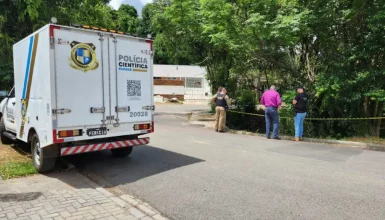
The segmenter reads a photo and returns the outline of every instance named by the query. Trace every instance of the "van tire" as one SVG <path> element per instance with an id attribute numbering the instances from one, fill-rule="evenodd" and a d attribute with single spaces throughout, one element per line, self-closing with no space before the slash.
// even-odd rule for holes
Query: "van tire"
<path id="1" fill-rule="evenodd" d="M 40 173 L 42 173 L 50 171 L 54 169 L 56 162 L 56 158 L 44 158 L 44 149 L 40 149 L 40 143 L 39 138 L 37 134 L 33 134 L 31 138 L 31 143 L 30 141 L 31 147 L 31 151 L 33 164 L 36 170 Z"/>
<path id="2" fill-rule="evenodd" d="M 127 147 L 114 149 L 111 149 L 111 152 L 114 157 L 118 157 L 121 158 L 126 157 L 131 154 L 131 153 L 133 149 L 132 145 L 131 147 Z"/>
<path id="3" fill-rule="evenodd" d="M 1 117 L 0 124 L 0 137 L 2 144 L 9 145 L 13 143 L 14 143 L 10 138 L 6 137 L 3 133 L 7 131 L 6 130 L 4 122 L 4 117 Z"/>

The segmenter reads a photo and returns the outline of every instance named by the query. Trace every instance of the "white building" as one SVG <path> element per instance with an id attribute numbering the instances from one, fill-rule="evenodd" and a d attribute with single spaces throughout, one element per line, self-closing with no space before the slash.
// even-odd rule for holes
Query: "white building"
<path id="1" fill-rule="evenodd" d="M 198 66 L 176 65 L 154 65 L 154 94 L 164 96 L 168 98 L 175 96 L 181 99 L 188 101 L 207 101 L 211 96 L 211 90 L 209 85 L 206 79 L 206 69 Z"/>

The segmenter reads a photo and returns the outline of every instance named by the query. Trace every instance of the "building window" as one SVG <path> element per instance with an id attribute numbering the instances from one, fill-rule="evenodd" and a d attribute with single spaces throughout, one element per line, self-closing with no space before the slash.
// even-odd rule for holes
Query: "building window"
<path id="1" fill-rule="evenodd" d="M 171 80 L 176 80 L 178 78 L 174 77 L 169 77 L 166 79 Z"/>
<path id="2" fill-rule="evenodd" d="M 154 77 L 152 78 L 156 80 L 161 79 L 161 77 Z"/>
<path id="3" fill-rule="evenodd" d="M 203 88 L 203 78 L 186 78 L 186 88 Z"/>

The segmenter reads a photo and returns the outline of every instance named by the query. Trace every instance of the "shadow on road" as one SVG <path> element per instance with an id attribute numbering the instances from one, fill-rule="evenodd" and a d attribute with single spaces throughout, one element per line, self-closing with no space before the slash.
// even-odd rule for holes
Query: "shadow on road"
<path id="1" fill-rule="evenodd" d="M 141 146 L 134 148 L 132 154 L 126 158 L 114 158 L 109 151 L 84 154 L 66 157 L 66 160 L 71 163 L 82 172 L 100 177 L 107 181 L 111 187 L 123 184 L 131 183 L 153 175 L 205 161 L 200 159 L 149 146 Z"/>
<path id="2" fill-rule="evenodd" d="M 43 194 L 40 192 L 29 192 L 27 193 L 14 193 L 0 194 L 0 202 L 15 202 L 32 201 L 37 199 Z"/>

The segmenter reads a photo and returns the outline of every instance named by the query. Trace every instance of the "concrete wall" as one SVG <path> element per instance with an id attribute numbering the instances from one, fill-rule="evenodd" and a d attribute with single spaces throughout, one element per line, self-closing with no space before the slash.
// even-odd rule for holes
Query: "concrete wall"
<path id="1" fill-rule="evenodd" d="M 206 69 L 202 67 L 198 66 L 180 65 L 163 65 L 155 64 L 154 67 L 154 77 L 201 77 L 205 75 L 206 73 Z"/>
<path id="2" fill-rule="evenodd" d="M 155 85 L 154 88 L 154 94 L 157 95 L 174 95 L 172 94 L 179 95 L 184 95 L 185 91 L 184 88 L 184 86 L 169 86 L 159 85 Z"/>
<path id="3" fill-rule="evenodd" d="M 211 90 L 208 83 L 206 79 L 204 79 L 203 82 L 203 88 L 185 88 L 185 100 L 188 101 L 206 101 L 208 100 L 212 97 Z M 207 97 L 206 95 L 207 92 Z"/>
<path id="4" fill-rule="evenodd" d="M 211 90 L 207 81 L 205 78 L 206 73 L 206 69 L 202 67 L 197 66 L 193 66 L 163 65 L 154 65 L 154 95 L 184 95 L 184 100 L 189 101 L 197 102 L 202 101 L 204 102 L 212 97 Z M 194 78 L 198 78 L 202 79 L 202 88 L 194 88 Z M 181 87 L 177 86 L 183 86 L 183 92 Z M 187 80 L 190 79 L 190 81 Z"/>
<path id="5" fill-rule="evenodd" d="M 180 80 L 175 80 L 159 79 L 154 79 L 154 85 L 173 86 L 185 86 L 185 85 L 184 81 Z"/>

